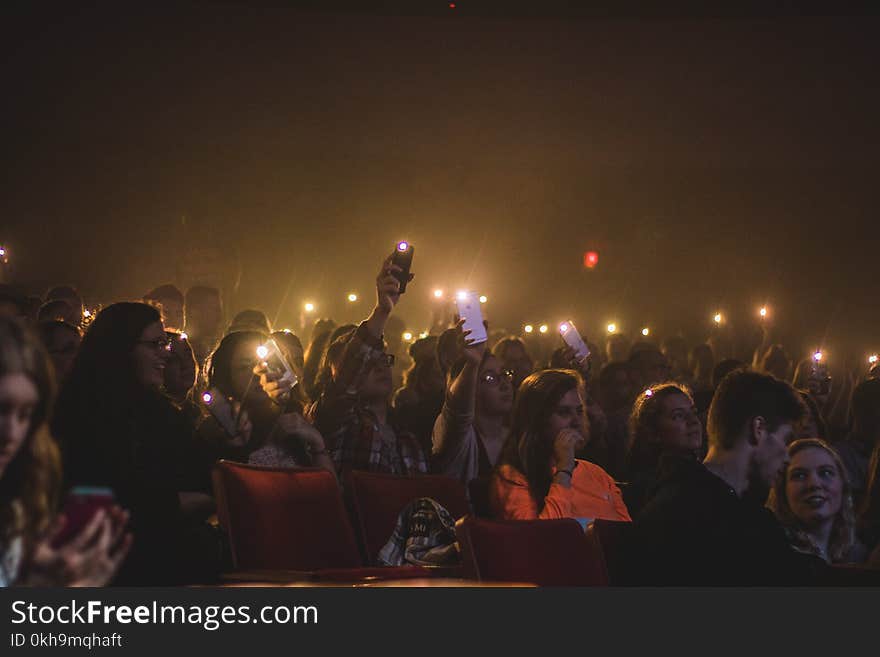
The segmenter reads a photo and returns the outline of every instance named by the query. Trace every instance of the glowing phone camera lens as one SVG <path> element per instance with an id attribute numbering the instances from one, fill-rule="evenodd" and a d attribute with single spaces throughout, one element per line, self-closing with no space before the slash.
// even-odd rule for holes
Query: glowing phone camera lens
<path id="1" fill-rule="evenodd" d="M 397 244 L 397 250 L 402 252 L 406 251 L 409 247 L 409 245 L 406 241 L 402 241 Z"/>
<path id="2" fill-rule="evenodd" d="M 539 328 L 539 332 L 543 334 L 546 333 L 549 329 L 547 325 L 546 324 L 542 324 Z"/>
<path id="3" fill-rule="evenodd" d="M 812 357 L 814 361 L 818 363 L 822 360 L 824 355 L 821 351 L 816 351 L 813 355 Z"/>
<path id="4" fill-rule="evenodd" d="M 617 328 L 615 323 L 609 323 L 606 328 L 607 328 L 608 333 L 612 333 L 616 332 Z"/>
<path id="5" fill-rule="evenodd" d="M 561 334 L 565 334 L 569 329 L 569 325 L 567 323 L 563 323 L 559 325 L 559 330 Z"/>
<path id="6" fill-rule="evenodd" d="M 269 353 L 269 349 L 265 345 L 261 345 L 257 347 L 256 352 L 257 355 L 260 360 L 265 360 Z"/>
<path id="7" fill-rule="evenodd" d="M 209 392 L 204 392 L 202 395 L 202 399 L 205 404 L 211 404 L 213 400 L 213 395 Z"/>
<path id="8" fill-rule="evenodd" d="M 524 332 L 528 334 L 530 334 L 534 331 L 534 327 L 532 325 L 528 324 L 524 326 Z"/>
<path id="9" fill-rule="evenodd" d="M 869 356 L 868 360 L 869 364 L 876 364 L 878 361 L 878 355 L 874 354 L 874 355 Z"/>
<path id="10" fill-rule="evenodd" d="M 648 329 L 647 327 L 642 329 L 641 334 L 644 336 L 649 336 L 650 332 L 649 327 Z"/>

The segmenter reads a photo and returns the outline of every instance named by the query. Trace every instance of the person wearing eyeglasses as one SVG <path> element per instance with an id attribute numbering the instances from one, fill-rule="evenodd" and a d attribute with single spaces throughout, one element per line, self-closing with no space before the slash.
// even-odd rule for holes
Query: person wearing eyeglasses
<path id="1" fill-rule="evenodd" d="M 383 263 L 376 280 L 377 303 L 370 315 L 350 334 L 336 338 L 345 342 L 337 365 L 331 368 L 331 378 L 308 414 L 322 435 L 341 481 L 343 472 L 351 469 L 398 474 L 426 473 L 428 469 L 428 458 L 415 436 L 397 426 L 390 404 L 393 389 L 392 368 L 395 358 L 385 350 L 384 334 L 387 322 L 400 298 L 399 281 L 393 274 L 403 271 L 392 263 L 390 255 Z"/>
<path id="2" fill-rule="evenodd" d="M 134 545 L 119 573 L 117 584 L 177 584 L 205 574 L 183 559 L 185 552 L 184 531 L 203 519 L 185 517 L 181 506 L 186 496 L 184 463 L 193 438 L 191 423 L 161 390 L 170 346 L 158 309 L 145 303 L 115 303 L 100 312 L 87 330 L 69 375 L 59 395 L 52 428 L 62 447 L 65 486 L 95 486 L 111 488 L 118 503 L 130 510 Z"/>
<path id="3" fill-rule="evenodd" d="M 552 369 L 537 372 L 526 378 L 518 391 L 512 414 L 510 432 L 504 445 L 490 486 L 489 499 L 494 517 L 504 519 L 539 519 L 572 518 L 582 520 L 604 519 L 618 521 L 631 521 L 630 516 L 619 489 L 610 475 L 593 463 L 575 458 L 575 453 L 590 437 L 585 407 L 584 384 L 581 375 L 574 370 Z"/>
<path id="4" fill-rule="evenodd" d="M 495 467 L 507 434 L 505 423 L 513 406 L 514 390 L 512 383 L 515 372 L 503 368 L 500 359 L 487 350 L 487 343 L 472 344 L 468 338 L 470 331 L 462 331 L 463 321 L 459 321 L 456 326 L 461 354 L 450 369 L 445 400 L 440 414 L 435 422 L 432 439 L 433 443 L 432 468 L 437 473 L 455 478 L 466 484 L 476 478 L 490 475 Z"/>

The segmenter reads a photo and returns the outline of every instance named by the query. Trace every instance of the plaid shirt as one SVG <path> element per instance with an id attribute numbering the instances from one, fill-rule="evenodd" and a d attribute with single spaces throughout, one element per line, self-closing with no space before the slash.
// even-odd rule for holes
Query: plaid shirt
<path id="1" fill-rule="evenodd" d="M 383 353 L 383 342 L 372 337 L 362 323 L 345 347 L 337 376 L 309 411 L 310 418 L 324 437 L 326 446 L 340 476 L 347 470 L 364 470 L 394 474 L 414 474 L 428 472 L 427 458 L 416 437 L 411 433 L 395 430 L 392 426 L 379 424 L 377 416 L 360 401 L 358 393 L 361 383 L 367 375 L 369 362 Z"/>

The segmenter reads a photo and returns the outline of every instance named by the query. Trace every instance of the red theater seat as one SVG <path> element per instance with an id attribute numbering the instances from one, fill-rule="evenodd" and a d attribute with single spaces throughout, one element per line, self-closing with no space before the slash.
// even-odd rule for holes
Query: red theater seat
<path id="1" fill-rule="evenodd" d="M 255 466 L 220 460 L 213 469 L 213 480 L 218 509 L 218 519 L 230 537 L 234 567 L 239 570 L 275 570 L 308 571 L 330 568 L 354 568 L 363 566 L 335 477 L 329 471 L 318 469 L 289 469 Z"/>
<path id="2" fill-rule="evenodd" d="M 347 476 L 346 491 L 350 496 L 355 525 L 359 532 L 369 564 L 375 562 L 379 551 L 392 535 L 400 512 L 414 499 L 425 497 L 432 498 L 447 509 L 454 519 L 469 514 L 469 506 L 464 485 L 456 479 L 438 475 L 402 476 L 361 471 L 350 471 Z"/>
<path id="3" fill-rule="evenodd" d="M 543 586 L 607 586 L 608 580 L 598 543 L 593 538 L 586 536 L 580 524 L 572 519 L 538 520 L 493 520 L 467 517 L 457 521 L 456 530 L 462 553 L 464 574 L 480 580 L 530 582 Z"/>

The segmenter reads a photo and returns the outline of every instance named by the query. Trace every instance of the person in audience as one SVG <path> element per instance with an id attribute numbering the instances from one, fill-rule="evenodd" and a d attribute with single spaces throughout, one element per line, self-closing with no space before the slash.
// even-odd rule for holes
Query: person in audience
<path id="1" fill-rule="evenodd" d="M 212 416 L 201 425 L 199 433 L 205 444 L 213 445 L 208 464 L 220 458 L 276 467 L 321 467 L 335 473 L 334 464 L 330 461 L 322 435 L 303 419 L 301 399 L 280 383 L 279 379 L 258 358 L 257 349 L 268 340 L 263 333 L 252 331 L 236 331 L 225 336 L 209 360 L 208 384 L 211 394 L 225 399 L 231 404 L 232 414 L 239 419 L 239 432 L 234 436 L 229 436 Z M 271 397 L 261 383 L 272 391 Z"/>
<path id="2" fill-rule="evenodd" d="M 0 283 L 0 318 L 24 318 L 27 312 L 25 295 L 16 287 L 5 283 Z"/>
<path id="3" fill-rule="evenodd" d="M 630 433 L 632 438 L 627 457 L 627 477 L 628 485 L 624 491 L 624 499 L 632 517 L 637 517 L 641 509 L 649 499 L 658 480 L 681 459 L 696 460 L 701 453 L 703 436 L 703 429 L 689 391 L 678 383 L 655 384 L 636 397 L 630 421 Z"/>
<path id="4" fill-rule="evenodd" d="M 184 582 L 197 573 L 206 574 L 185 560 L 184 534 L 207 517 L 210 498 L 187 489 L 185 465 L 192 441 L 192 425 L 160 390 L 164 382 L 164 371 L 170 345 L 157 308 L 146 304 L 123 302 L 106 307 L 90 325 L 59 397 L 52 428 L 62 447 L 66 486 L 96 486 L 110 488 L 119 502 L 131 511 L 131 526 L 134 537 L 134 545 L 119 574 L 119 584 L 172 584 Z"/>
<path id="5" fill-rule="evenodd" d="M 495 517 L 509 519 L 546 519 L 557 518 L 602 519 L 629 521 L 630 517 L 619 490 L 610 476 L 598 466 L 575 458 L 575 451 L 588 440 L 589 430 L 586 420 L 583 379 L 575 370 L 542 370 L 526 378 L 516 396 L 509 434 L 503 447 L 490 489 L 490 503 Z"/>
<path id="6" fill-rule="evenodd" d="M 796 439 L 811 438 L 818 438 L 822 440 L 827 440 L 827 429 L 824 421 L 814 399 L 806 391 L 800 390 L 798 391 L 808 411 L 795 436 Z"/>
<path id="7" fill-rule="evenodd" d="M 880 380 L 867 380 L 858 384 L 853 392 L 851 406 L 852 429 L 846 440 L 837 445 L 837 450 L 846 468 L 848 479 L 852 488 L 854 501 L 859 505 L 867 489 L 868 467 L 872 452 L 880 445 Z"/>
<path id="8" fill-rule="evenodd" d="M 385 351 L 383 337 L 387 321 L 400 298 L 398 281 L 394 274 L 401 271 L 391 260 L 390 255 L 384 262 L 376 280 L 377 302 L 369 317 L 359 325 L 347 340 L 332 380 L 322 392 L 313 409 L 316 428 L 322 433 L 339 475 L 350 469 L 366 470 L 396 474 L 411 474 L 428 472 L 428 458 L 415 437 L 396 428 L 389 403 L 393 388 L 391 370 L 394 360 L 393 356 Z"/>
<path id="9" fill-rule="evenodd" d="M 623 333 L 612 333 L 606 339 L 605 351 L 606 355 L 607 363 L 625 363 L 629 357 L 630 353 L 630 341 Z"/>
<path id="10" fill-rule="evenodd" d="M 880 567 L 880 444 L 873 451 L 870 463 L 867 490 L 862 503 L 859 508 L 857 524 L 858 537 L 867 548 L 869 553 L 868 562 L 872 567 Z"/>
<path id="11" fill-rule="evenodd" d="M 185 325 L 185 312 L 184 295 L 177 287 L 171 284 L 164 284 L 150 291 L 143 297 L 143 301 L 149 303 L 158 303 L 160 306 L 164 325 L 167 330 L 178 331 L 182 331 Z"/>
<path id="12" fill-rule="evenodd" d="M 240 312 L 233 318 L 232 322 L 228 328 L 227 333 L 238 331 L 256 331 L 268 335 L 272 334 L 271 324 L 263 311 L 252 309 L 248 309 Z"/>
<path id="13" fill-rule="evenodd" d="M 693 386 L 694 379 L 693 372 L 689 366 L 687 344 L 683 337 L 676 335 L 665 338 L 662 342 L 661 351 L 669 367 L 669 378 L 683 385 Z"/>
<path id="14" fill-rule="evenodd" d="M 656 346 L 650 343 L 638 343 L 640 347 L 632 349 L 631 354 L 627 361 L 628 373 L 631 381 L 635 387 L 636 391 L 640 392 L 655 384 L 668 381 L 670 377 L 670 367 L 666 358 Z"/>
<path id="15" fill-rule="evenodd" d="M 512 384 L 514 372 L 504 368 L 501 359 L 487 350 L 487 343 L 471 344 L 468 338 L 470 331 L 462 331 L 463 321 L 459 321 L 456 326 L 459 336 L 462 356 L 453 364 L 449 374 L 449 381 L 442 409 L 434 424 L 432 466 L 434 471 L 459 480 L 466 484 L 477 477 L 490 475 L 496 465 L 507 435 L 505 424 L 512 407 L 514 395 Z"/>
<path id="16" fill-rule="evenodd" d="M 320 371 L 323 358 L 329 343 L 330 337 L 333 331 L 332 327 L 327 329 L 317 334 L 312 340 L 305 355 L 303 374 L 303 384 L 305 392 L 310 399 L 315 399 L 319 396 L 316 386 L 318 375 Z"/>
<path id="17" fill-rule="evenodd" d="M 54 368 L 56 382 L 60 384 L 66 379 L 71 369 L 81 341 L 81 334 L 78 328 L 66 322 L 53 320 L 40 322 L 37 326 L 37 333 L 43 345 L 49 354 Z"/>
<path id="18" fill-rule="evenodd" d="M 791 361 L 784 348 L 781 344 L 774 344 L 767 348 L 758 365 L 758 370 L 772 375 L 781 380 L 788 380 L 791 375 Z"/>
<path id="19" fill-rule="evenodd" d="M 127 517 L 118 507 L 99 511 L 90 521 L 63 540 L 61 536 L 67 520 L 63 515 L 56 515 L 61 483 L 61 469 L 59 453 L 48 427 L 54 392 L 49 358 L 36 339 L 16 321 L 0 318 L 0 587 L 16 584 L 44 586 L 103 586 L 111 581 L 131 547 L 131 536 L 124 531 Z"/>
<path id="20" fill-rule="evenodd" d="M 605 434 L 605 442 L 607 450 L 607 459 L 606 463 L 609 474 L 619 480 L 625 479 L 626 454 L 630 440 L 629 433 L 629 418 L 634 397 L 634 387 L 629 377 L 626 362 L 609 362 L 600 370 L 598 378 L 598 397 L 600 406 L 604 411 L 607 423 Z"/>
<path id="21" fill-rule="evenodd" d="M 200 369 L 204 367 L 208 355 L 212 352 L 222 335 L 223 309 L 220 292 L 217 288 L 200 285 L 196 285 L 187 290 L 185 301 L 185 330 Z"/>
<path id="22" fill-rule="evenodd" d="M 166 332 L 166 336 L 170 342 L 169 350 L 164 369 L 164 391 L 173 402 L 180 408 L 186 408 L 191 417 L 197 417 L 193 409 L 192 392 L 198 379 L 198 367 L 191 347 L 185 334 L 170 330 Z"/>
<path id="23" fill-rule="evenodd" d="M 518 389 L 523 380 L 534 370 L 534 363 L 523 340 L 515 336 L 507 336 L 496 343 L 491 352 L 498 360 L 502 370 L 511 371 L 513 375 L 512 385 L 514 390 Z"/>
<path id="24" fill-rule="evenodd" d="M 38 322 L 46 322 L 55 321 L 68 323 L 74 326 L 79 326 L 78 317 L 77 313 L 66 300 L 58 299 L 53 299 L 41 305 L 38 311 L 37 318 Z"/>
<path id="25" fill-rule="evenodd" d="M 834 449 L 824 441 L 814 438 L 795 440 L 788 448 L 789 461 L 782 476 L 777 479 L 769 498 L 767 506 L 775 515 L 784 528 L 790 544 L 797 551 L 817 557 L 827 563 L 859 563 L 867 557 L 864 546 L 856 540 L 853 501 L 844 466 Z"/>
<path id="26" fill-rule="evenodd" d="M 790 385 L 766 374 L 741 370 L 729 373 L 719 385 L 709 411 L 708 430 L 710 448 L 704 462 L 681 460 L 656 486 L 655 493 L 637 518 L 628 545 L 627 558 L 630 583 L 645 585 L 742 585 L 809 584 L 816 574 L 790 546 L 782 527 L 773 515 L 756 500 L 760 497 L 747 495 L 751 486 L 770 487 L 783 471 L 787 455 L 786 446 L 806 412 L 798 394 Z"/>
<path id="27" fill-rule="evenodd" d="M 47 292 L 45 300 L 46 304 L 54 300 L 61 300 L 68 304 L 69 309 L 62 319 L 71 324 L 78 327 L 83 324 L 84 312 L 84 307 L 83 300 L 78 291 L 73 286 L 57 286 L 52 288 Z M 49 319 L 55 319 L 55 317 L 49 317 Z"/>
<path id="28" fill-rule="evenodd" d="M 403 376 L 403 387 L 397 390 L 393 399 L 393 407 L 401 427 L 415 435 L 426 452 L 430 454 L 432 433 L 435 421 L 440 412 L 444 402 L 445 378 L 437 359 L 437 336 L 428 336 L 415 341 L 409 348 L 409 354 L 413 363 Z"/>

